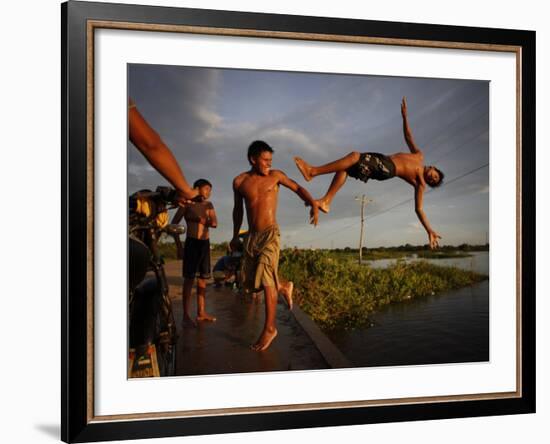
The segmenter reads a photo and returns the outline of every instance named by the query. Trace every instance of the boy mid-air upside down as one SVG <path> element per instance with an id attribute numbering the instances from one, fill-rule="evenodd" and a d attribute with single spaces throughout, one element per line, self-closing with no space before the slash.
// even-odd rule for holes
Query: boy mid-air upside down
<path id="1" fill-rule="evenodd" d="M 382 180 L 398 177 L 410 184 L 414 188 L 415 210 L 418 218 L 428 234 L 430 249 L 438 247 L 438 240 L 442 237 L 432 229 L 423 210 L 423 197 L 426 186 L 437 187 L 443 182 L 444 174 L 434 166 L 424 166 L 424 154 L 415 143 L 408 122 L 406 100 L 404 96 L 401 106 L 403 125 L 404 137 L 409 149 L 410 153 L 401 152 L 387 156 L 383 154 L 366 152 L 367 153 L 352 152 L 340 159 L 321 166 L 312 166 L 298 156 L 294 158 L 296 164 L 306 181 L 311 181 L 315 176 L 334 173 L 334 177 L 325 196 L 317 200 L 318 205 L 320 210 L 326 213 L 330 211 L 331 202 L 338 191 L 344 184 L 349 176 L 362 181 L 366 183 L 369 179 Z"/>

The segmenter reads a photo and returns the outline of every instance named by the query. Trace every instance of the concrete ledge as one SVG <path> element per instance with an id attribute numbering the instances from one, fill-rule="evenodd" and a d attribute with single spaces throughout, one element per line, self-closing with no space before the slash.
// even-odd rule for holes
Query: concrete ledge
<path id="1" fill-rule="evenodd" d="M 347 368 L 354 367 L 352 364 L 322 331 L 308 315 L 302 311 L 298 305 L 294 304 L 292 311 L 294 317 L 310 338 L 331 368 Z"/>

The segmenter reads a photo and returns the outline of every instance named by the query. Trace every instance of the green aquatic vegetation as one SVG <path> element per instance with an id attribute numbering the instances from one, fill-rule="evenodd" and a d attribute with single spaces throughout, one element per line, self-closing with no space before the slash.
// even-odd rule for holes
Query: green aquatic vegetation
<path id="1" fill-rule="evenodd" d="M 356 260 L 343 255 L 339 257 L 326 251 L 300 250 L 287 249 L 281 252 L 280 269 L 281 275 L 295 283 L 295 300 L 308 315 L 325 330 L 357 328 L 369 324 L 369 316 L 375 311 L 388 304 L 424 297 L 467 286 L 485 280 L 487 276 L 453 267 L 438 266 L 422 261 L 410 263 L 400 260 L 386 268 L 374 269 L 367 265 L 359 265 Z"/>

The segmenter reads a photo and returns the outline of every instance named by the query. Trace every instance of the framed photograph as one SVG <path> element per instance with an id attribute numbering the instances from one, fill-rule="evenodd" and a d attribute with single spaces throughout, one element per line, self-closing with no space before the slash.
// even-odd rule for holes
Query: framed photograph
<path id="1" fill-rule="evenodd" d="M 81 442 L 527 413 L 535 412 L 535 32 L 525 31 L 68 1 L 62 5 L 62 254 L 62 440 Z"/>

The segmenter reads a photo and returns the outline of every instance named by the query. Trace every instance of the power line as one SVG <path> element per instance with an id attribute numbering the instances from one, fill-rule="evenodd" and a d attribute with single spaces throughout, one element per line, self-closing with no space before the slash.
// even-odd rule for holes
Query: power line
<path id="1" fill-rule="evenodd" d="M 487 130 L 483 130 L 470 139 L 445 153 L 432 163 L 435 164 L 452 153 L 473 141 L 483 134 L 487 132 Z M 310 240 L 302 241 L 299 243 L 308 243 L 317 241 L 317 240 L 332 236 L 335 234 L 357 225 L 360 222 L 354 222 L 335 231 L 327 235 Z M 383 214 L 399 206 L 409 202 L 414 199 L 408 199 L 390 207 L 367 218 L 369 220 L 381 214 Z M 444 186 L 447 186 L 455 181 L 489 165 L 487 164 L 482 166 L 444 183 Z M 486 98 L 483 98 L 466 109 L 468 110 L 475 109 L 478 105 L 484 102 Z M 460 121 L 464 114 L 464 113 L 446 126 L 447 128 Z M 434 139 L 432 145 L 443 136 L 447 134 L 447 131 L 440 136 Z M 476 118 L 476 119 L 480 119 L 489 113 L 487 112 Z M 461 128 L 468 125 L 463 125 Z M 428 193 L 433 190 L 428 190 Z M 429 144 L 425 144 L 426 147 Z"/>
<path id="2" fill-rule="evenodd" d="M 470 143 L 481 135 L 487 131 L 483 130 L 467 141 L 461 144 L 445 154 L 438 159 L 440 160 L 451 153 L 466 145 Z M 444 182 L 443 187 L 445 187 L 467 175 L 471 174 L 489 165 L 488 163 L 483 165 L 460 176 Z M 377 215 L 385 213 L 395 208 L 400 206 L 413 200 L 412 198 L 409 198 L 390 207 L 386 209 L 367 218 L 369 220 L 377 216 Z M 326 237 L 331 236 L 346 229 L 357 225 L 359 223 L 357 222 L 351 224 L 337 230 L 332 233 L 322 237 L 316 238 L 312 240 L 308 241 L 302 241 L 302 243 L 313 242 Z M 426 194 L 432 192 L 432 190 L 428 190 Z"/>
<path id="3" fill-rule="evenodd" d="M 359 225 L 360 221 L 345 226 L 323 236 L 308 240 L 298 242 L 304 244 L 314 242 L 318 240 L 325 239 L 333 236 L 333 235 L 352 227 Z M 409 198 L 379 212 L 372 215 L 366 218 L 367 222 L 368 221 L 378 216 L 386 213 L 398 207 L 407 203 L 411 202 L 415 198 Z M 463 174 L 452 179 L 444 183 L 444 188 L 451 184 L 488 166 L 489 162 L 485 164 L 480 166 Z M 426 193 L 426 194 L 430 193 L 434 191 L 430 189 Z"/>
<path id="4" fill-rule="evenodd" d="M 485 164 L 459 176 L 452 179 L 444 183 L 444 187 L 445 187 L 456 181 L 476 172 L 488 166 L 490 164 L 488 163 Z M 391 207 L 374 214 L 367 218 L 367 220 L 371 220 L 375 217 L 390 211 L 391 210 L 406 203 L 411 202 L 415 198 L 410 198 L 397 204 Z M 424 194 L 428 194 L 436 190 L 432 189 L 430 189 Z"/>
<path id="5" fill-rule="evenodd" d="M 475 172 L 489 165 L 488 163 L 468 172 L 463 175 L 444 182 L 443 187 L 445 187 L 459 179 Z M 482 134 L 486 132 L 484 129 L 483 131 L 477 134 L 472 138 L 458 146 L 438 159 L 440 160 L 452 152 L 470 143 L 477 138 Z M 382 214 L 394 208 L 404 204 L 413 200 L 413 198 L 410 198 L 401 202 L 379 213 L 376 213 L 368 218 L 367 219 L 371 219 L 377 215 Z M 429 189 L 426 193 L 427 194 L 433 191 L 433 189 Z M 432 163 L 438 163 L 437 162 Z"/>
<path id="6" fill-rule="evenodd" d="M 431 163 L 435 164 L 441 161 L 441 160 L 457 150 L 470 143 L 477 139 L 477 138 L 483 134 L 488 132 L 488 129 L 484 129 L 484 130 L 478 133 L 473 137 L 469 139 L 465 142 L 458 146 L 444 153 L 436 160 Z"/>
<path id="7" fill-rule="evenodd" d="M 448 137 L 450 133 L 455 133 L 471 125 L 472 121 L 478 120 L 484 117 L 489 114 L 489 111 L 485 112 L 479 116 L 475 116 L 474 119 L 470 119 L 466 124 L 464 124 L 457 128 L 452 128 L 455 124 L 464 118 L 466 114 L 470 112 L 478 106 L 487 100 L 483 98 L 471 106 L 470 106 L 463 110 L 462 114 L 457 118 L 450 123 L 445 126 L 446 131 L 442 133 L 438 136 L 433 139 L 431 143 L 423 146 L 432 146 L 436 145 L 443 137 Z"/>
<path id="8" fill-rule="evenodd" d="M 485 164 L 480 166 L 464 174 L 446 182 L 445 184 L 444 182 L 444 187 L 458 180 L 482 169 L 490 165 L 487 163 Z"/>

